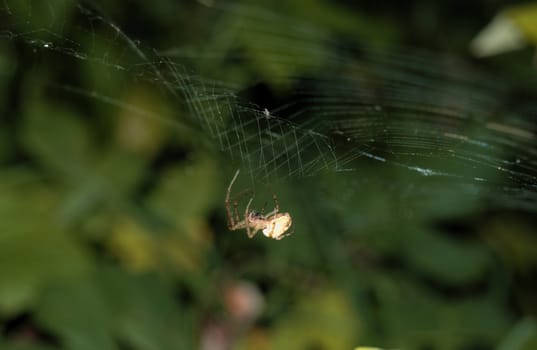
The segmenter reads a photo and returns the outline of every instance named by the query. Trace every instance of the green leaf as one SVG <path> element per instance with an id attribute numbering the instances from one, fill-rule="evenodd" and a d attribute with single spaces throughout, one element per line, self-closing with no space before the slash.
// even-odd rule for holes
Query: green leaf
<path id="1" fill-rule="evenodd" d="M 87 169 L 90 141 L 88 130 L 78 115 L 64 106 L 58 106 L 50 103 L 46 104 L 42 101 L 32 101 L 27 110 L 27 115 L 24 121 L 22 135 L 22 142 L 26 149 L 34 156 L 50 171 L 59 173 L 71 180 L 83 178 Z"/>
<path id="2" fill-rule="evenodd" d="M 515 324 L 498 346 L 496 350 L 527 350 L 534 349 L 537 345 L 537 323 L 534 318 L 530 317 L 523 319 Z"/>
<path id="3" fill-rule="evenodd" d="M 142 275 L 138 276 L 130 275 L 114 268 L 105 268 L 100 271 L 101 282 L 107 291 L 107 296 L 115 316 L 117 334 L 124 342 L 131 345 L 135 348 L 151 350 L 192 348 L 193 328 L 191 316 L 175 301 L 172 292 L 172 287 L 155 274 Z"/>
<path id="4" fill-rule="evenodd" d="M 398 348 L 415 349 L 427 344 L 435 349 L 447 350 L 463 348 L 465 344 L 475 342 L 494 344 L 498 343 L 500 335 L 505 332 L 510 322 L 510 315 L 498 306 L 498 300 L 487 295 L 465 299 L 458 301 L 446 301 L 434 294 L 406 280 L 399 278 L 382 278 L 376 284 L 379 309 L 380 321 L 384 328 L 385 340 L 390 344 L 396 344 Z"/>
<path id="5" fill-rule="evenodd" d="M 91 350 L 96 349 L 109 350 L 118 349 L 113 339 L 112 330 L 114 315 L 110 305 L 105 300 L 101 286 L 88 279 L 72 279 L 74 280 L 52 285 L 41 295 L 39 304 L 36 311 L 38 320 L 48 329 L 60 337 L 61 343 L 65 344 L 66 348 L 74 350 Z"/>
<path id="6" fill-rule="evenodd" d="M 335 290 L 326 290 L 316 292 L 303 297 L 295 308 L 282 320 L 278 323 L 271 340 L 271 349 L 300 349 L 311 348 L 334 349 L 352 349 L 360 334 L 360 326 L 352 310 L 352 306 L 345 295 Z"/>
<path id="7" fill-rule="evenodd" d="M 18 341 L 13 342 L 7 341 L 3 341 L 0 336 L 0 349 L 5 350 L 59 350 L 59 348 L 53 346 L 33 343 L 30 341 Z"/>
<path id="8" fill-rule="evenodd" d="M 472 242 L 458 241 L 449 237 L 431 232 L 424 231 L 414 234 L 410 234 L 404 242 L 403 252 L 405 259 L 411 266 L 411 267 L 432 278 L 448 284 L 455 285 L 467 283 L 477 280 L 484 274 L 491 261 L 485 247 Z"/>
<path id="9" fill-rule="evenodd" d="M 135 349 L 151 350 L 192 348 L 190 339 L 193 333 L 189 316 L 183 312 L 171 293 L 172 288 L 156 275 L 135 276 L 114 267 L 98 266 L 91 276 L 52 285 L 43 293 L 37 311 L 38 320 L 48 329 L 54 332 L 68 349 L 77 350 L 104 349 L 119 349 L 120 345 Z"/>
<path id="10" fill-rule="evenodd" d="M 154 211 L 159 213 L 172 223 L 179 226 L 184 226 L 192 224 L 192 220 L 205 214 L 214 201 L 216 188 L 216 181 L 218 172 L 214 160 L 207 155 L 201 155 L 193 161 L 190 165 L 184 166 L 179 166 L 167 169 L 162 175 L 159 185 L 152 194 L 148 202 Z"/>
<path id="11" fill-rule="evenodd" d="M 537 2 L 528 2 L 530 3 L 521 4 L 511 7 L 506 10 L 507 15 L 510 17 L 522 32 L 524 36 L 529 42 L 533 44 L 537 44 Z"/>
<path id="12" fill-rule="evenodd" d="M 28 307 L 39 293 L 43 285 L 51 281 L 71 278 L 84 272 L 87 267 L 87 257 L 74 236 L 60 227 L 57 220 L 56 213 L 58 205 L 58 198 L 46 187 L 33 179 L 29 172 L 23 170 L 8 172 L 0 172 L 0 232 L 0 309 L 10 315 Z"/>

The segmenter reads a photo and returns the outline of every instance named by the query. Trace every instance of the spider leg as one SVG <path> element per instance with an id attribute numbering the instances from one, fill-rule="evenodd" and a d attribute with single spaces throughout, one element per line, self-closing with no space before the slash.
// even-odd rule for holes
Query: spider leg
<path id="1" fill-rule="evenodd" d="M 277 199 L 277 197 L 275 193 L 273 193 L 273 198 L 275 205 L 275 210 L 274 208 L 275 213 L 278 213 L 280 208 L 279 207 L 279 203 Z"/>
<path id="2" fill-rule="evenodd" d="M 257 229 L 253 229 L 253 231 L 250 231 L 250 235 L 249 238 L 253 238 L 259 230 Z"/>
<path id="3" fill-rule="evenodd" d="M 235 219 L 237 223 L 241 221 L 240 220 L 238 210 L 238 203 L 235 199 L 234 203 L 234 207 Z"/>
<path id="4" fill-rule="evenodd" d="M 249 194 L 253 195 L 254 191 L 248 188 L 243 190 L 242 191 L 235 195 L 233 197 L 234 200 L 238 200 L 244 196 L 245 195 L 249 193 Z"/>
<path id="5" fill-rule="evenodd" d="M 251 238 L 254 236 L 257 231 L 257 230 L 252 233 L 251 234 L 250 227 L 250 222 L 248 221 L 249 213 L 249 209 L 251 204 L 253 200 L 253 196 L 249 201 L 246 207 L 245 212 L 244 219 L 248 237 Z"/>
<path id="6" fill-rule="evenodd" d="M 227 216 L 228 225 L 228 229 L 233 230 L 233 228 L 235 225 L 231 211 L 230 206 L 229 200 L 226 198 L 225 204 Z"/>
<path id="7" fill-rule="evenodd" d="M 235 221 L 235 225 L 239 225 L 237 224 L 241 221 L 239 217 L 238 210 L 238 202 L 240 198 L 249 193 L 252 197 L 254 195 L 254 191 L 250 189 L 246 189 L 240 192 L 236 195 L 232 197 L 234 207 Z"/>
<path id="8" fill-rule="evenodd" d="M 275 204 L 275 208 L 270 212 L 266 214 L 266 217 L 270 217 L 278 213 L 280 209 L 279 204 L 277 198 L 275 194 L 273 194 L 273 199 Z"/>
<path id="9" fill-rule="evenodd" d="M 279 239 L 290 236 L 294 233 L 294 228 L 292 231 L 280 237 L 282 238 Z"/>
<path id="10" fill-rule="evenodd" d="M 228 229 L 233 230 L 237 222 L 234 222 L 230 206 L 230 197 L 231 189 L 239 174 L 240 170 L 241 169 L 238 169 L 235 174 L 230 183 L 228 187 L 225 201 L 225 205 L 227 214 L 228 224 Z"/>

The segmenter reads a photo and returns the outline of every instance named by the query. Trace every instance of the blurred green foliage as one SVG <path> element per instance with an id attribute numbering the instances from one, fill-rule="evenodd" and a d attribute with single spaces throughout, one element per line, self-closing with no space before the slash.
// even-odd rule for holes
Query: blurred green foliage
<path id="1" fill-rule="evenodd" d="M 218 16 L 197 2 L 178 3 L 171 1 L 84 4 L 70 1 L 7 1 L 0 5 L 0 114 L 0 326 L 1 349 L 220 349 L 226 343 L 238 349 L 352 349 L 361 344 L 398 349 L 467 349 L 530 350 L 537 343 L 535 288 L 536 242 L 534 218 L 523 213 L 492 212 L 478 196 L 463 196 L 445 183 L 423 180 L 425 187 L 437 194 L 433 203 L 403 194 L 417 180 L 392 169 L 364 165 L 359 174 L 324 172 L 313 178 L 294 178 L 268 186 L 240 177 L 236 189 L 255 186 L 257 207 L 276 190 L 283 210 L 293 213 L 295 235 L 280 241 L 269 241 L 260 235 L 249 241 L 244 232 L 228 232 L 223 201 L 227 184 L 238 164 L 216 149 L 203 125 L 197 125 L 181 97 L 165 86 L 183 73 L 170 77 L 138 47 L 173 52 L 164 48 L 186 47 L 206 55 L 225 53 L 222 60 L 190 60 L 197 72 L 245 88 L 260 80 L 280 95 L 289 91 L 288 76 L 315 76 L 321 62 L 338 54 L 332 44 L 337 39 L 390 46 L 414 43 L 434 49 L 464 51 L 457 43 L 468 40 L 497 7 L 480 2 L 451 23 L 437 14 L 458 7 L 445 0 L 430 4 L 417 1 L 407 8 L 393 3 L 393 9 L 342 1 L 262 1 L 256 7 L 232 5 Z M 294 60 L 288 62 L 266 52 L 276 46 Z M 229 57 L 238 46 L 247 61 L 238 63 Z M 279 29 L 259 19 L 276 16 Z M 312 46 L 293 45 L 300 39 Z M 448 31 L 445 42 L 437 38 Z"/>

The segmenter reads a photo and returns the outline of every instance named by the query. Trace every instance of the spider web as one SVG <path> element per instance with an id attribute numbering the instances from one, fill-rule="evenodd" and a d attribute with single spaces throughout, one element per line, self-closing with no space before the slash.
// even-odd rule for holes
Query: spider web
<path id="1" fill-rule="evenodd" d="M 537 207 L 537 169 L 536 126 L 537 106 L 531 98 L 513 100 L 517 86 L 481 71 L 454 57 L 421 51 L 387 48 L 339 40 L 329 29 L 254 7 L 234 5 L 207 7 L 192 5 L 201 20 L 196 43 L 163 46 L 136 39 L 91 4 L 63 2 L 4 1 L 0 5 L 0 42 L 4 45 L 21 43 L 39 57 L 45 57 L 40 65 L 53 64 L 56 54 L 73 64 L 93 66 L 111 76 L 120 76 L 123 90 L 134 84 L 150 84 L 189 112 L 176 119 L 172 112 L 165 114 L 148 111 L 123 100 L 113 86 L 100 82 L 73 84 L 55 80 L 49 83 L 73 94 L 159 120 L 172 126 L 187 122 L 200 130 L 205 139 L 227 155 L 231 161 L 248 171 L 252 180 L 268 183 L 286 178 L 299 178 L 327 172 L 339 172 L 358 177 L 369 176 L 379 169 L 400 174 L 400 170 L 408 173 L 403 181 L 418 183 L 424 178 L 434 178 L 458 186 L 469 195 L 484 195 L 502 205 L 534 211 Z M 246 65 L 259 74 L 258 80 L 234 75 L 236 65 Z M 254 86 L 261 86 L 275 94 L 268 99 L 260 98 Z"/>

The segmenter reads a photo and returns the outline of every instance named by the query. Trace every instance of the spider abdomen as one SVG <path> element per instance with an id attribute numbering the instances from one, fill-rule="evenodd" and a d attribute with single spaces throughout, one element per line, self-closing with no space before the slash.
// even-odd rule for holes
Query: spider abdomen
<path id="1" fill-rule="evenodd" d="M 285 232 L 287 231 L 292 224 L 292 220 L 289 213 L 281 213 L 273 215 L 272 217 L 265 219 L 266 225 L 263 230 L 263 234 L 267 237 L 279 240 L 286 236 Z"/>

